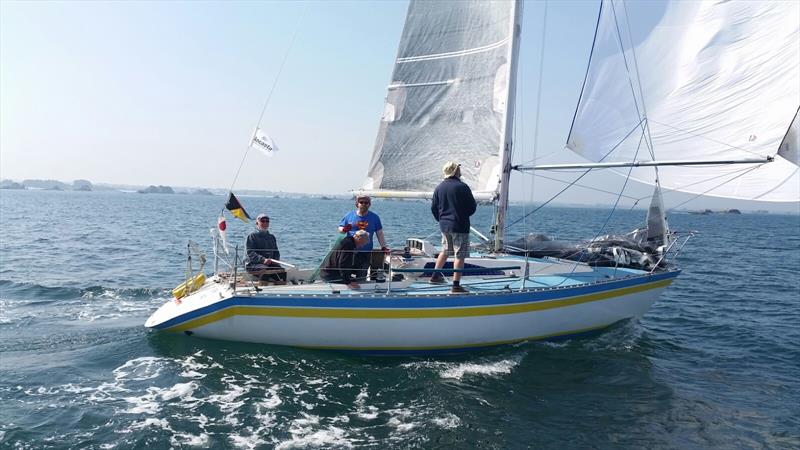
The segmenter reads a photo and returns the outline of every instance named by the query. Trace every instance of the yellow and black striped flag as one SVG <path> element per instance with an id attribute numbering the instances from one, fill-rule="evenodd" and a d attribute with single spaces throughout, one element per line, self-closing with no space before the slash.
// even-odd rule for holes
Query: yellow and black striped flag
<path id="1" fill-rule="evenodd" d="M 231 213 L 233 215 L 241 220 L 246 223 L 248 222 L 248 219 L 252 219 L 245 210 L 239 201 L 231 191 L 228 200 L 225 206 Z"/>

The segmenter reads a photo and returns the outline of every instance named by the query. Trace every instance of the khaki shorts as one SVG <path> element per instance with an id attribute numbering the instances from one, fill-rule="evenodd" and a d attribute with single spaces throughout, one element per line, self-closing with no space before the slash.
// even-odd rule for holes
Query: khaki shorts
<path id="1" fill-rule="evenodd" d="M 456 258 L 463 259 L 469 256 L 469 241 L 470 235 L 468 233 L 442 232 L 442 246 L 447 253 L 448 257 L 455 255 Z"/>

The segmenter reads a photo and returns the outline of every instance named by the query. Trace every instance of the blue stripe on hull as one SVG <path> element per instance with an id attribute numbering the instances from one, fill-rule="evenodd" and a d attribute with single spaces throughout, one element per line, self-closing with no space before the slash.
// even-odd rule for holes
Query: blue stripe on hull
<path id="1" fill-rule="evenodd" d="M 171 319 L 155 326 L 156 329 L 165 329 L 236 306 L 259 307 L 286 307 L 302 309 L 324 308 L 329 309 L 352 309 L 417 310 L 527 304 L 600 293 L 648 284 L 677 277 L 680 270 L 666 272 L 622 279 L 618 279 L 578 286 L 536 289 L 531 291 L 483 294 L 474 294 L 462 296 L 441 295 L 437 296 L 428 295 L 390 296 L 368 294 L 354 298 L 350 295 L 329 295 L 325 298 L 315 298 L 311 296 L 294 296 L 272 297 L 263 296 L 243 297 L 232 297 Z"/>

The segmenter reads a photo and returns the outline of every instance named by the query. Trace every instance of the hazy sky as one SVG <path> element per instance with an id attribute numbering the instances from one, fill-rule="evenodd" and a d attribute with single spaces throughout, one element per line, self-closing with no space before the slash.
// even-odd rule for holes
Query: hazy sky
<path id="1" fill-rule="evenodd" d="M 235 188 L 317 193 L 344 193 L 359 186 L 366 174 L 407 8 L 407 1 L 223 2 L 0 2 L 0 178 L 51 178 L 66 181 L 82 178 L 103 183 L 229 188 L 295 29 L 298 33 L 261 124 L 276 141 L 282 150 L 272 159 L 250 150 Z M 537 155 L 556 153 L 546 162 L 577 161 L 563 146 L 583 79 L 599 7 L 596 1 L 549 2 Z M 543 2 L 525 3 L 517 117 L 524 128 L 517 135 L 517 163 L 531 158 L 533 146 Z M 577 189 L 560 201 L 580 203 L 611 203 L 615 197 Z M 536 178 L 536 200 L 546 199 L 564 185 Z M 530 199 L 530 178 L 517 176 L 515 200 Z M 617 191 L 624 180 L 613 176 L 599 179 L 609 191 Z M 634 188 L 634 195 L 646 195 L 650 188 Z"/>

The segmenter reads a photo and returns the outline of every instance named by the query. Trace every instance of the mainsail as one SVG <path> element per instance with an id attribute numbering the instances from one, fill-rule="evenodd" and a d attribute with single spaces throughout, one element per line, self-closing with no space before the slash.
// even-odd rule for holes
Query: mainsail
<path id="1" fill-rule="evenodd" d="M 723 197 L 769 201 L 800 201 L 800 171 L 797 159 L 797 114 L 800 98 L 800 2 L 722 1 L 682 1 L 662 3 L 643 3 L 606 0 L 602 4 L 593 51 L 584 86 L 567 143 L 567 147 L 593 162 L 616 162 L 640 160 L 734 160 L 774 156 L 774 162 L 758 165 L 727 165 L 692 167 L 659 167 L 658 176 L 662 188 Z M 636 168 L 631 171 L 631 178 L 653 184 L 656 178 L 653 169 Z M 645 17 L 659 14 L 656 21 Z"/>
<path id="2" fill-rule="evenodd" d="M 366 191 L 383 191 L 386 196 L 401 196 L 402 192 L 431 193 L 442 179 L 441 168 L 449 159 L 462 164 L 462 178 L 473 190 L 477 198 L 486 200 L 498 197 L 512 110 L 515 26 L 519 4 L 514 1 L 496 1 L 474 0 L 448 2 L 411 0 L 410 4 L 367 178 L 362 187 Z"/>

